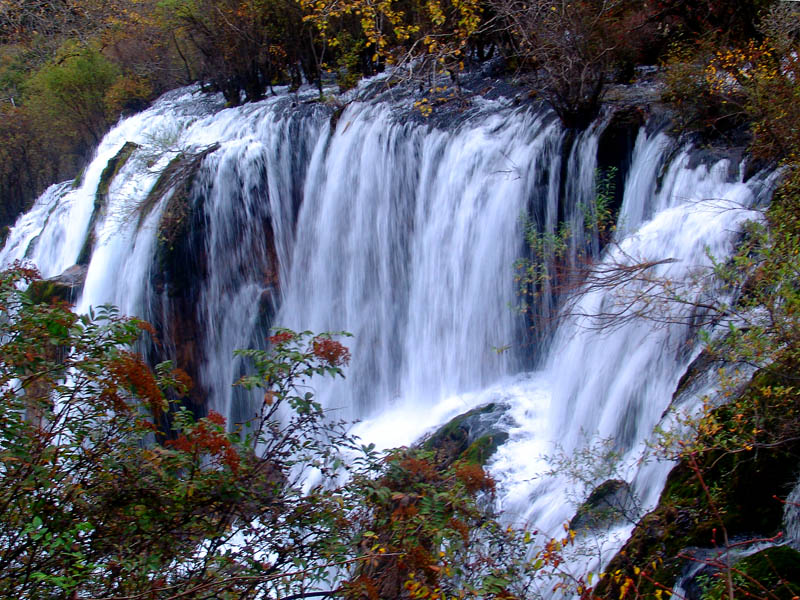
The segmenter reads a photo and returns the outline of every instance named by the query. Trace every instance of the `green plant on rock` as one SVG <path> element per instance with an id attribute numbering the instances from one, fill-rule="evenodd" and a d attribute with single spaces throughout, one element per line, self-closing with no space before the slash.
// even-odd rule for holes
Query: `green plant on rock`
<path id="1" fill-rule="evenodd" d="M 615 216 L 613 208 L 613 203 L 616 191 L 615 181 L 619 170 L 615 167 L 610 167 L 602 170 L 598 169 L 596 176 L 595 193 L 593 204 L 581 206 L 583 213 L 585 226 L 593 230 L 593 234 L 597 236 L 601 245 L 610 241 L 615 231 Z"/>
<path id="2" fill-rule="evenodd" d="M 575 231 L 574 225 L 562 220 L 551 230 L 545 229 L 528 215 L 523 215 L 521 220 L 527 255 L 517 259 L 514 264 L 514 280 L 520 300 L 518 309 L 532 317 L 536 304 L 549 295 L 573 295 L 584 279 L 597 252 L 612 240 L 615 229 L 615 211 L 613 205 L 617 172 L 616 166 L 604 170 L 598 169 L 595 175 L 595 194 L 591 202 L 578 206 L 583 220 L 581 231 Z"/>

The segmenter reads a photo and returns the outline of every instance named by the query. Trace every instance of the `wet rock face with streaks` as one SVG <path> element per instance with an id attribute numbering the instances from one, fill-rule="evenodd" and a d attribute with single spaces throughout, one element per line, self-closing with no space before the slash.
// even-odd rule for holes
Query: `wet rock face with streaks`
<path id="1" fill-rule="evenodd" d="M 203 355 L 200 339 L 202 325 L 195 310 L 196 300 L 206 275 L 206 260 L 203 243 L 205 224 L 203 217 L 203 196 L 193 193 L 196 174 L 206 155 L 217 147 L 212 147 L 193 156 L 180 155 L 172 159 L 149 194 L 140 210 L 139 221 L 143 221 L 155 206 L 165 204 L 158 222 L 154 266 L 150 275 L 152 290 L 149 313 L 153 325 L 159 333 L 161 343 L 150 345 L 148 356 L 153 363 L 172 358 L 194 381 L 188 396 L 196 415 L 204 416 L 207 411 L 206 403 L 207 393 L 199 379 Z"/>
<path id="2" fill-rule="evenodd" d="M 578 509 L 575 515 L 569 522 L 569 528 L 576 531 L 593 529 L 594 530 L 601 530 L 615 523 L 627 520 L 636 515 L 635 509 L 636 501 L 627 482 L 615 478 L 604 482 L 595 488 L 583 504 Z"/>

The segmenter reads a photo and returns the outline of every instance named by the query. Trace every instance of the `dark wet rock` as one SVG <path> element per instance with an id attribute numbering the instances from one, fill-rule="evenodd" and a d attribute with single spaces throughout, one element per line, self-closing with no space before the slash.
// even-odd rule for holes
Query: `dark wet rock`
<path id="1" fill-rule="evenodd" d="M 333 132 L 336 130 L 339 121 L 343 113 L 347 106 L 346 104 L 340 106 L 336 106 L 335 110 L 331 115 L 329 122 L 330 126 L 330 131 Z"/>
<path id="2" fill-rule="evenodd" d="M 59 275 L 51 278 L 32 282 L 27 291 L 28 295 L 34 303 L 48 303 L 54 300 L 61 300 L 71 303 L 75 302 L 83 287 L 88 269 L 85 265 L 76 265 L 69 268 Z"/>
<path id="3" fill-rule="evenodd" d="M 174 213 L 176 205 L 186 205 L 189 201 L 189 196 L 196 173 L 205 158 L 219 148 L 219 144 L 215 143 L 197 152 L 189 154 L 181 153 L 174 157 L 161 174 L 145 200 L 138 208 L 138 227 L 140 227 L 152 210 L 167 194 L 171 194 L 169 201 Z M 169 206 L 165 208 L 165 213 L 170 213 Z M 166 219 L 162 214 L 162 222 Z"/>
<path id="4" fill-rule="evenodd" d="M 679 380 L 678 384 L 669 405 L 662 414 L 661 418 L 664 419 L 668 413 L 673 411 L 682 405 L 686 400 L 695 398 L 698 393 L 703 389 L 713 375 L 713 370 L 720 364 L 719 360 L 710 349 L 705 348 L 689 365 Z"/>
<path id="5" fill-rule="evenodd" d="M 423 447 L 436 453 L 438 462 L 446 465 L 462 459 L 472 463 L 483 465 L 508 438 L 508 434 L 500 425 L 510 406 L 504 403 L 492 403 L 475 409 L 456 417 L 438 430 L 423 442 Z"/>
<path id="6" fill-rule="evenodd" d="M 710 166 L 715 164 L 722 160 L 728 160 L 728 178 L 735 179 L 740 175 L 739 171 L 742 163 L 747 153 L 747 148 L 748 138 L 736 139 L 737 145 L 720 147 L 710 146 L 693 148 L 689 157 L 688 168 L 696 168 L 701 165 Z"/>
<path id="7" fill-rule="evenodd" d="M 622 480 L 612 479 L 604 482 L 594 489 L 588 498 L 579 508 L 569 524 L 569 528 L 576 531 L 590 529 L 601 529 L 606 528 L 615 523 L 630 519 L 635 512 L 636 502 L 628 483 Z"/>
<path id="8" fill-rule="evenodd" d="M 196 304 L 207 274 L 207 263 L 204 240 L 206 226 L 203 195 L 194 190 L 195 178 L 203 160 L 219 146 L 214 145 L 201 152 L 190 155 L 180 154 L 171 161 L 159 178 L 145 201 L 139 208 L 139 227 L 154 207 L 166 197 L 167 201 L 158 224 L 157 244 L 150 282 L 154 292 L 151 302 L 150 317 L 160 339 L 160 344 L 153 343 L 147 350 L 148 359 L 153 363 L 170 360 L 187 373 L 194 383 L 187 398 L 183 399 L 197 416 L 205 416 L 207 391 L 202 383 L 201 373 L 205 358 L 202 349 L 203 325 L 196 310 Z"/>
<path id="9" fill-rule="evenodd" d="M 188 398 L 176 399 L 188 405 L 198 417 L 206 414 L 209 391 L 203 376 L 207 358 L 205 352 L 207 324 L 204 315 L 197 312 L 197 300 L 209 284 L 210 257 L 207 242 L 210 226 L 207 203 L 212 190 L 211 184 L 198 174 L 206 168 L 205 163 L 220 146 L 216 144 L 192 154 L 181 154 L 171 161 L 140 208 L 139 226 L 155 207 L 164 202 L 157 228 L 157 241 L 150 281 L 153 292 L 149 315 L 162 343 L 152 345 L 148 352 L 148 359 L 154 363 L 170 359 L 195 381 Z M 230 272 L 227 276 L 232 286 L 255 279 L 263 287 L 258 306 L 256 330 L 264 333 L 270 327 L 280 299 L 279 263 L 269 215 L 266 211 L 259 218 L 262 235 L 243 235 L 230 241 L 242 246 L 239 255 L 245 258 L 239 263 L 228 265 Z M 246 407 L 249 397 L 246 391 L 238 388 L 233 391 L 232 406 L 233 420 L 239 413 L 250 414 Z M 254 339 L 249 346 L 259 347 L 258 339 Z M 253 219 L 257 217 L 241 215 L 243 219 Z M 241 231 L 249 224 L 242 221 Z M 266 187 L 266 174 L 262 180 Z"/>
<path id="10" fill-rule="evenodd" d="M 634 147 L 640 129 L 648 119 L 644 110 L 640 106 L 634 105 L 620 108 L 614 111 L 600 137 L 597 150 L 598 169 L 605 175 L 614 172 L 613 185 L 613 196 L 610 200 L 610 209 L 615 219 L 621 206 L 624 192 L 624 185 L 631 165 Z"/>

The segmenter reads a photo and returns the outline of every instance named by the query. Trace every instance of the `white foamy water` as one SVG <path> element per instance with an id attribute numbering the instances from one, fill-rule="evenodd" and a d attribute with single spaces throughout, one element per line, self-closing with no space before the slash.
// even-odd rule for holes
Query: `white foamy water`
<path id="1" fill-rule="evenodd" d="M 611 438 L 622 458 L 623 472 L 644 508 L 654 506 L 670 465 L 637 462 L 679 379 L 699 349 L 686 325 L 674 325 L 654 330 L 651 323 L 634 321 L 608 331 L 587 330 L 585 317 L 561 321 L 548 347 L 537 348 L 543 366 L 534 373 L 521 372 L 530 349 L 523 347 L 526 321 L 511 308 L 517 301 L 512 263 L 524 252 L 520 215 L 529 214 L 542 230 L 553 232 L 564 217 L 576 234 L 571 243 L 598 252 L 598 241 L 583 233 L 583 216 L 594 200 L 598 144 L 605 123 L 597 122 L 565 150 L 567 137 L 550 114 L 486 100 L 445 130 L 402 116 L 407 107 L 364 101 L 352 102 L 333 124 L 330 110 L 305 96 L 284 95 L 230 110 L 192 89 L 171 93 L 147 111 L 121 122 L 102 142 L 79 187 L 52 186 L 16 224 L 0 256 L 3 265 L 27 257 L 50 277 L 74 264 L 87 235 L 101 172 L 127 140 L 140 145 L 110 185 L 106 209 L 95 219 L 95 244 L 79 309 L 108 302 L 169 328 L 170 291 L 155 287 L 158 222 L 169 193 L 151 210 L 139 210 L 161 173 L 175 157 L 196 155 L 218 143 L 200 162 L 189 199 L 200 215 L 193 303 L 200 376 L 211 407 L 237 422 L 252 412 L 252 399 L 230 388 L 242 371 L 232 351 L 265 341 L 260 312 L 265 293 L 279 309 L 271 323 L 300 330 L 349 330 L 352 359 L 345 380 L 314 382 L 317 398 L 338 417 L 363 420 L 354 431 L 380 448 L 408 444 L 454 416 L 491 401 L 510 405 L 511 436 L 489 465 L 499 484 L 499 503 L 516 520 L 553 533 L 574 514 L 575 483 L 564 477 L 540 477 L 551 467 L 541 458 L 559 444 L 568 455 L 594 439 Z M 617 244 L 597 259 L 607 264 L 642 259 L 677 259 L 656 268 L 657 275 L 678 280 L 698 266 L 729 253 L 741 222 L 755 215 L 744 208 L 767 196 L 762 181 L 740 182 L 726 160 L 710 166 L 690 166 L 690 149 L 674 153 L 668 136 L 639 133 L 617 227 Z M 586 294 L 574 310 L 591 314 L 614 307 L 615 298 L 607 289 Z M 611 533 L 587 569 L 608 558 L 631 528 L 624 524 Z M 547 293 L 536 310 L 546 317 L 555 311 Z"/>

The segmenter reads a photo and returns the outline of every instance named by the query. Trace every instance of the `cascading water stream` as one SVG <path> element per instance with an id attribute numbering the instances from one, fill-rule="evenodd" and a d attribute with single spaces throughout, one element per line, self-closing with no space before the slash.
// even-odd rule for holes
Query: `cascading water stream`
<path id="1" fill-rule="evenodd" d="M 344 381 L 316 383 L 317 398 L 338 417 L 362 420 L 355 431 L 381 447 L 408 444 L 444 421 L 477 405 L 495 400 L 509 407 L 510 438 L 489 465 L 499 484 L 501 503 L 512 515 L 545 531 L 556 531 L 575 511 L 567 501 L 575 484 L 562 477 L 539 478 L 550 467 L 539 458 L 558 442 L 568 454 L 594 438 L 612 438 L 627 467 L 624 475 L 645 508 L 654 505 L 670 466 L 661 463 L 635 464 L 688 364 L 698 351 L 687 328 L 677 324 L 654 331 L 650 323 L 632 322 L 613 330 L 594 332 L 577 318 L 561 323 L 538 372 L 519 374 L 529 350 L 521 346 L 526 322 L 511 308 L 517 301 L 512 264 L 524 252 L 521 217 L 527 213 L 545 231 L 554 232 L 564 219 L 576 233 L 572 243 L 597 247 L 597 240 L 583 234 L 585 208 L 594 202 L 598 146 L 606 122 L 599 121 L 572 142 L 550 114 L 497 101 L 482 102 L 447 130 L 397 116 L 406 108 L 383 102 L 356 101 L 336 115 L 309 96 L 284 95 L 230 110 L 193 89 L 171 93 L 143 113 L 120 123 L 102 142 L 78 189 L 55 185 L 17 222 L 0 256 L 3 265 L 28 256 L 46 276 L 56 275 L 76 262 L 87 235 L 101 173 L 127 140 L 140 145 L 110 183 L 107 204 L 94 221 L 95 240 L 79 310 L 111 301 L 130 313 L 160 323 L 178 358 L 192 354 L 208 404 L 234 422 L 246 419 L 253 399 L 230 388 L 242 368 L 232 356 L 234 349 L 265 343 L 265 323 L 298 329 L 350 331 L 353 360 Z M 602 260 L 677 258 L 659 267 L 659 276 L 679 278 L 714 255 L 725 256 L 742 221 L 753 216 L 748 210 L 729 210 L 733 204 L 748 206 L 764 198 L 763 181 L 740 182 L 726 160 L 711 166 L 689 166 L 690 150 L 673 156 L 668 136 L 641 131 L 636 144 L 617 226 L 618 246 L 605 251 Z M 162 214 L 180 191 L 180 182 L 150 199 L 160 177 L 172 164 L 191 164 L 191 191 L 185 200 L 196 238 L 175 271 L 193 263 L 190 298 L 174 279 L 160 279 L 171 244 L 165 243 Z M 581 312 L 593 313 L 614 302 L 608 291 L 587 293 L 576 307 Z M 547 293 L 539 309 L 546 318 L 555 310 Z M 190 315 L 171 315 L 177 305 Z M 627 536 L 629 524 L 616 533 Z"/>
<path id="2" fill-rule="evenodd" d="M 724 547 L 710 549 L 706 548 L 690 549 L 690 554 L 693 558 L 684 567 L 672 590 L 672 597 L 679 598 L 699 597 L 696 589 L 701 580 L 701 574 L 707 578 L 719 571 L 722 566 L 742 570 L 735 564 L 741 560 L 770 548 L 785 545 L 796 550 L 800 549 L 800 483 L 797 483 L 785 499 L 782 524 L 782 535 L 775 540 L 749 539 L 731 540 L 731 547 L 726 550 Z"/>
<path id="3" fill-rule="evenodd" d="M 453 393 L 477 388 L 515 368 L 515 356 L 491 350 L 513 343 L 520 320 L 509 307 L 516 299 L 510 268 L 519 252 L 519 222 L 540 170 L 546 170 L 555 157 L 560 129 L 535 114 L 489 114 L 479 123 L 469 122 L 450 133 L 396 122 L 387 106 L 360 105 L 346 110 L 332 139 L 312 158 L 283 307 L 275 321 L 292 328 L 350 331 L 353 362 L 346 381 L 319 387 L 317 396 L 330 408 L 344 409 L 344 418 L 367 418 L 388 410 L 406 415 L 403 421 L 394 421 L 394 437 L 381 439 L 382 447 L 412 441 L 425 419 L 424 410 Z"/>
<path id="4" fill-rule="evenodd" d="M 598 323 L 595 315 L 612 314 L 631 299 L 624 290 L 599 288 L 586 293 L 572 309 L 577 316 L 566 321 L 557 332 L 546 368 L 522 392 L 528 401 L 515 402 L 512 413 L 517 425 L 490 467 L 501 483 L 503 508 L 524 518 L 529 526 L 551 533 L 570 520 L 588 492 L 582 485 L 603 483 L 603 478 L 591 480 L 592 473 L 612 473 L 630 484 L 635 509 L 604 537 L 591 530 L 585 537 L 593 550 L 586 556 L 575 558 L 575 574 L 601 567 L 628 537 L 636 520 L 655 506 L 672 464 L 651 458 L 641 463 L 654 428 L 663 420 L 680 378 L 700 349 L 694 330 L 687 325 L 692 309 L 677 302 L 657 314 L 667 322 L 661 324 L 645 319 L 632 319 Z M 617 245 L 610 247 L 602 257 L 601 266 L 674 259 L 650 269 L 653 279 L 682 282 L 698 269 L 711 267 L 711 256 L 719 260 L 731 254 L 735 238 L 743 222 L 760 217 L 752 208 L 769 193 L 768 181 L 756 178 L 746 184 L 731 180 L 729 161 L 689 168 L 690 152 L 682 152 L 667 165 L 662 164 L 670 144 L 665 135 L 646 136 L 642 131 L 639 136 L 619 218 Z M 558 472 L 545 477 L 561 457 L 576 457 L 570 468 L 577 470 L 585 481 Z M 588 462 L 590 457 L 601 459 L 608 440 L 618 465 L 604 469 Z M 658 185 L 658 171 L 666 168 Z"/>

